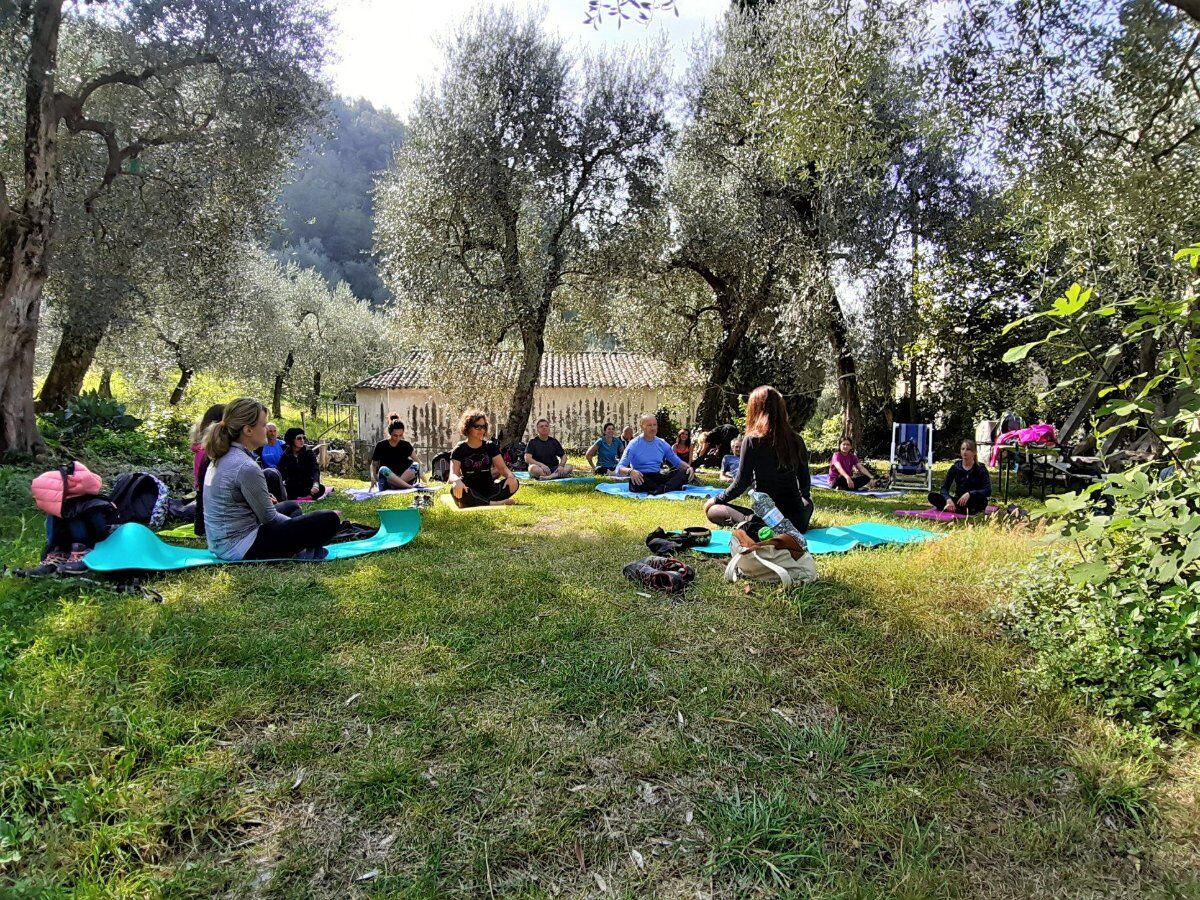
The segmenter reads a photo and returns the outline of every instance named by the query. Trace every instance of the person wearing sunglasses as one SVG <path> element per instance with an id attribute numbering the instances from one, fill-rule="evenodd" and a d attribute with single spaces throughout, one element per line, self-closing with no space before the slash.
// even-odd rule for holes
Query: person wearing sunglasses
<path id="1" fill-rule="evenodd" d="M 320 483 L 320 468 L 314 452 L 306 446 L 306 436 L 303 429 L 293 427 L 286 431 L 284 441 L 285 449 L 277 467 L 282 476 L 288 499 L 299 499 L 303 497 L 310 497 L 314 500 L 321 499 L 328 492 L 328 488 Z"/>
<path id="2" fill-rule="evenodd" d="M 483 411 L 472 409 L 461 417 L 459 429 L 464 439 L 452 450 L 449 482 L 453 499 L 460 508 L 490 505 L 508 505 L 514 502 L 513 497 L 519 488 L 519 483 L 507 465 L 496 442 L 488 437 L 489 422 Z"/>

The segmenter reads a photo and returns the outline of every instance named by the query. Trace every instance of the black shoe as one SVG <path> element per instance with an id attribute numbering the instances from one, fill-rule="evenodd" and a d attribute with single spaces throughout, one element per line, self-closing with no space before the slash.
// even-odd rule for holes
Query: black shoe
<path id="1" fill-rule="evenodd" d="M 295 559 L 299 560 L 318 561 L 326 559 L 330 553 L 326 547 L 318 547 L 304 550 L 295 555 Z"/>
<path id="2" fill-rule="evenodd" d="M 668 557 L 655 555 L 647 557 L 640 562 L 658 571 L 677 572 L 686 584 L 690 584 L 695 578 L 696 572 L 692 567 L 679 560 Z"/>
<path id="3" fill-rule="evenodd" d="M 685 590 L 686 584 L 678 571 L 665 571 L 657 569 L 640 560 L 629 564 L 622 569 L 625 577 L 650 589 L 672 594 L 681 593 Z"/>
<path id="4" fill-rule="evenodd" d="M 59 565 L 58 569 L 59 575 L 79 575 L 87 573 L 88 569 L 83 560 L 85 555 L 91 550 L 86 545 L 74 543 L 71 548 L 71 552 L 65 561 Z"/>

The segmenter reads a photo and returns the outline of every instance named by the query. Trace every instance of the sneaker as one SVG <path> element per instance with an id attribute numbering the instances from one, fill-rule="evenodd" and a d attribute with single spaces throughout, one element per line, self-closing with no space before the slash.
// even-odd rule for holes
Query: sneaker
<path id="1" fill-rule="evenodd" d="M 20 574 L 26 577 L 44 577 L 57 575 L 60 566 L 67 562 L 69 554 L 61 551 L 50 551 L 44 555 L 40 564 L 33 568 L 21 571 Z"/>
<path id="2" fill-rule="evenodd" d="M 623 573 L 626 578 L 647 588 L 672 594 L 681 593 L 685 590 L 686 584 L 678 571 L 663 571 L 655 568 L 641 560 L 628 564 L 623 569 Z"/>
<path id="3" fill-rule="evenodd" d="M 66 575 L 74 575 L 83 574 L 88 571 L 87 567 L 84 563 L 84 558 L 91 548 L 82 544 L 72 543 L 71 551 L 67 558 L 58 568 L 59 574 Z"/>
<path id="4" fill-rule="evenodd" d="M 294 559 L 301 560 L 318 561 L 326 559 L 329 553 L 328 549 L 324 547 L 305 549 L 294 555 Z"/>
<path id="5" fill-rule="evenodd" d="M 663 556 L 649 556 L 640 561 L 645 565 L 660 571 L 677 572 L 686 584 L 690 584 L 695 579 L 696 573 L 692 567 L 679 560 Z"/>

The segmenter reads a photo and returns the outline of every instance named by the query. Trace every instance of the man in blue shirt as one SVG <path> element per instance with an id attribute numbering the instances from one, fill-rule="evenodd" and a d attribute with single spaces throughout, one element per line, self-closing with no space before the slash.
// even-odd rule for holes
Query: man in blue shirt
<path id="1" fill-rule="evenodd" d="M 630 477 L 630 491 L 657 495 L 682 488 L 692 477 L 692 468 L 682 461 L 666 441 L 657 437 L 658 425 L 655 415 L 648 414 L 642 416 L 639 423 L 642 429 L 642 435 L 631 440 L 625 449 L 616 469 L 617 476 L 626 475 Z M 664 461 L 671 467 L 672 471 L 663 474 L 662 469 Z"/>

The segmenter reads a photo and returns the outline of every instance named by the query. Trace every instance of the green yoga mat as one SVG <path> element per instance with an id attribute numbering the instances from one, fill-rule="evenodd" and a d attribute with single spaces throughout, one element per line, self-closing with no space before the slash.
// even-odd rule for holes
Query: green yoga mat
<path id="1" fill-rule="evenodd" d="M 195 567 L 264 562 L 301 562 L 297 560 L 222 560 L 209 550 L 168 544 L 147 528 L 139 524 L 129 523 L 121 526 L 84 557 L 84 563 L 91 570 L 101 572 L 124 571 L 176 571 Z M 327 560 L 344 559 L 400 547 L 410 542 L 420 531 L 420 513 L 414 509 L 379 509 L 380 529 L 370 538 L 329 545 Z"/>
<path id="2" fill-rule="evenodd" d="M 871 522 L 863 522 L 848 526 L 809 530 L 805 537 L 812 555 L 846 552 L 857 547 L 869 548 L 889 544 L 908 544 L 944 537 L 944 534 L 916 528 Z M 714 531 L 709 545 L 692 548 L 695 552 L 712 555 L 729 555 L 730 531 Z"/>

